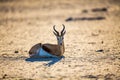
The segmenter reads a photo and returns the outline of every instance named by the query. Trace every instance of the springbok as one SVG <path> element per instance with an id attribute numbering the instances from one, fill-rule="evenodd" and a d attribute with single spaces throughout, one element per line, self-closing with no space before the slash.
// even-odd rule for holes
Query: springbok
<path id="1" fill-rule="evenodd" d="M 63 25 L 63 28 L 60 33 L 55 29 L 55 24 L 53 27 L 54 32 L 53 30 L 53 32 L 57 39 L 57 43 L 59 44 L 51 44 L 47 43 L 45 44 L 39 43 L 35 45 L 30 49 L 29 53 L 30 57 L 37 57 L 35 56 L 40 57 L 59 57 L 63 56 L 63 55 L 65 51 L 64 40 L 64 36 L 66 32 L 65 27 L 65 25 Z"/>

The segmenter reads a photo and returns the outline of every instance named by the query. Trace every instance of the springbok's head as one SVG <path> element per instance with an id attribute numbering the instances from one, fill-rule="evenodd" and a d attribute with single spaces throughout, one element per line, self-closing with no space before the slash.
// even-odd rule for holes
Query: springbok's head
<path id="1" fill-rule="evenodd" d="M 60 33 L 55 29 L 55 24 L 53 27 L 54 31 L 53 32 L 57 38 L 57 41 L 59 45 L 62 45 L 64 38 L 65 32 L 66 34 L 65 25 L 63 25 L 63 28 Z"/>

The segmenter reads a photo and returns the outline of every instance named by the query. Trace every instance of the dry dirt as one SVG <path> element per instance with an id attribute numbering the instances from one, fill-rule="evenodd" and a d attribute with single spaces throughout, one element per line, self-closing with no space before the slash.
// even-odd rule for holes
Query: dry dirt
<path id="1" fill-rule="evenodd" d="M 120 0 L 0 0 L 0 80 L 120 80 Z M 38 43 L 56 43 L 56 38 L 53 34 L 53 25 L 57 25 L 56 26 L 59 31 L 62 27 L 62 23 L 66 26 L 65 45 L 66 51 L 64 54 L 65 58 L 59 59 L 48 58 L 44 59 L 38 59 L 30 60 L 28 53 L 29 49 L 34 45 Z"/>

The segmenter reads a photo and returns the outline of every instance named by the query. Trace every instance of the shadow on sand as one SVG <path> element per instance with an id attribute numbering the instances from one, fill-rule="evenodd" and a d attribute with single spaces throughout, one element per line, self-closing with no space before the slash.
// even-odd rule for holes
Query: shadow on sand
<path id="1" fill-rule="evenodd" d="M 63 56 L 61 57 L 56 57 L 44 58 L 29 58 L 25 59 L 26 61 L 33 62 L 40 61 L 40 62 L 44 61 L 48 61 L 47 65 L 46 63 L 45 66 L 49 66 L 49 67 L 54 64 L 58 62 L 63 58 L 66 58 Z"/>

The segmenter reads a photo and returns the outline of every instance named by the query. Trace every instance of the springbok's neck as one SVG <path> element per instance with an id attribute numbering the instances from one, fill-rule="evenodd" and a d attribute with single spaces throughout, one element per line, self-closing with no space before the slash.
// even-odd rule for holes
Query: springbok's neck
<path id="1" fill-rule="evenodd" d="M 62 44 L 63 45 L 58 44 L 61 56 L 65 51 L 64 40 Z"/>

